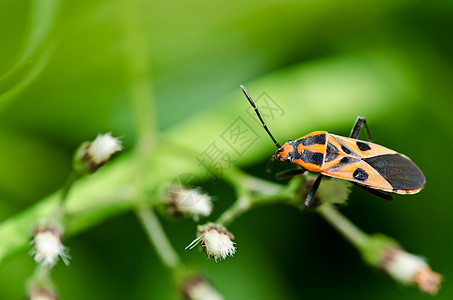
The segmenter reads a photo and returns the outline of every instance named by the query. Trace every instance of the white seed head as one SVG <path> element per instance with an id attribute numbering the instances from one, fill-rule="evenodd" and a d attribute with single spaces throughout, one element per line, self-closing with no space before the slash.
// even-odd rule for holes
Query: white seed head
<path id="1" fill-rule="evenodd" d="M 122 150 L 121 141 L 117 138 L 112 137 L 111 132 L 104 134 L 99 134 L 94 141 L 88 144 L 86 151 L 87 151 L 88 155 L 93 162 L 98 165 L 102 164 L 109 160 L 110 157 L 116 152 Z"/>
<path id="2" fill-rule="evenodd" d="M 177 188 L 170 191 L 170 195 L 171 203 L 176 211 L 184 215 L 189 215 L 193 217 L 197 222 L 200 216 L 204 217 L 209 216 L 212 210 L 212 200 L 210 196 L 206 194 L 201 192 L 201 189 L 197 188 L 193 189 Z"/>
<path id="3" fill-rule="evenodd" d="M 418 256 L 408 253 L 401 249 L 395 248 L 389 248 L 386 252 L 382 267 L 391 277 L 403 284 L 414 284 L 418 286 L 421 291 L 433 294 L 437 293 L 442 279 L 441 275 L 432 271 L 431 269 L 424 259 Z"/>
<path id="4" fill-rule="evenodd" d="M 205 248 L 208 255 L 216 259 L 221 258 L 225 259 L 229 254 L 230 256 L 234 255 L 235 251 L 234 243 L 231 240 L 230 236 L 229 236 L 214 229 L 210 229 L 212 230 L 206 231 L 203 235 L 203 244 Z"/>
<path id="5" fill-rule="evenodd" d="M 56 228 L 52 227 L 45 227 L 43 228 L 39 228 L 35 231 L 33 239 L 31 243 L 33 246 L 31 253 L 34 257 L 34 260 L 44 266 L 52 267 L 57 263 L 59 256 L 67 266 L 69 264 L 67 251 L 66 247 L 62 244 L 61 239 L 61 234 Z"/>
<path id="6" fill-rule="evenodd" d="M 223 300 L 223 298 L 217 291 L 208 281 L 201 277 L 192 278 L 186 282 L 183 288 L 183 293 L 185 298 L 191 300 Z"/>
<path id="7" fill-rule="evenodd" d="M 210 223 L 203 226 L 199 226 L 199 235 L 191 244 L 185 247 L 190 249 L 194 248 L 197 244 L 201 242 L 202 249 L 206 252 L 209 257 L 213 257 L 216 261 L 220 258 L 224 259 L 228 256 L 233 256 L 236 251 L 233 241 L 234 237 L 231 233 L 226 230 L 226 228 L 220 225 Z"/>

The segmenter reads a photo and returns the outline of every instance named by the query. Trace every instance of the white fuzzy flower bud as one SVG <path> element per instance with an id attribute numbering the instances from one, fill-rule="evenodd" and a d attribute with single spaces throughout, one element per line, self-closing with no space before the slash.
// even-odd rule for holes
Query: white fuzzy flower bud
<path id="1" fill-rule="evenodd" d="M 192 300 L 223 300 L 223 298 L 207 280 L 200 276 L 199 276 L 188 279 L 185 283 L 183 287 L 183 295 L 185 299 Z"/>
<path id="2" fill-rule="evenodd" d="M 170 197 L 171 209 L 174 214 L 188 215 L 192 217 L 197 221 L 202 216 L 204 217 L 209 216 L 212 210 L 212 200 L 210 196 L 206 194 L 201 192 L 201 189 L 197 188 L 194 189 L 176 188 L 171 190 L 170 191 Z"/>
<path id="3" fill-rule="evenodd" d="M 99 165 L 104 163 L 109 160 L 112 154 L 118 151 L 122 150 L 122 145 L 118 138 L 112 137 L 111 132 L 104 134 L 99 134 L 94 141 L 90 143 L 86 150 L 88 155 L 90 156 L 93 162 Z"/>
<path id="4" fill-rule="evenodd" d="M 34 231 L 33 235 L 33 239 L 31 243 L 33 246 L 31 253 L 34 257 L 34 260 L 44 266 L 52 267 L 57 263 L 59 256 L 67 266 L 69 264 L 67 251 L 66 247 L 62 243 L 61 232 L 54 227 L 48 226 L 46 227 L 39 227 Z"/>
<path id="5" fill-rule="evenodd" d="M 389 274 L 394 279 L 403 284 L 414 284 L 418 286 L 421 291 L 432 294 L 436 294 L 439 289 L 442 278 L 440 274 L 433 272 L 427 263 L 421 257 L 408 253 L 401 249 L 397 248 L 390 248 L 385 251 L 384 259 L 381 266 L 383 270 Z"/>
<path id="6" fill-rule="evenodd" d="M 78 172 L 83 174 L 88 173 L 92 173 L 105 164 L 115 152 L 122 150 L 121 141 L 117 138 L 112 137 L 111 132 L 104 134 L 99 134 L 96 139 L 91 142 L 86 142 L 81 145 L 77 151 L 74 160 L 74 167 Z"/>
<path id="7" fill-rule="evenodd" d="M 186 247 L 186 249 L 190 249 L 194 248 L 197 244 L 201 242 L 202 249 L 206 252 L 209 257 L 213 257 L 216 261 L 220 258 L 224 259 L 228 256 L 233 256 L 236 251 L 233 241 L 234 237 L 231 233 L 227 231 L 225 227 L 212 223 L 208 223 L 207 225 L 199 226 L 199 235 L 191 244 Z"/>

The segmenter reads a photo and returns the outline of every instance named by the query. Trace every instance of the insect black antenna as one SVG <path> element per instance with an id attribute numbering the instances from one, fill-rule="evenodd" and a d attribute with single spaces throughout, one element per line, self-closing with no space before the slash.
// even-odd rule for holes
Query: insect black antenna
<path id="1" fill-rule="evenodd" d="M 281 148 L 281 146 L 275 139 L 269 130 L 263 119 L 260 114 L 257 107 L 254 102 L 251 98 L 250 96 L 243 85 L 240 85 L 241 88 L 246 97 L 251 105 L 254 109 L 255 112 L 263 126 L 266 131 L 271 138 L 275 145 L 279 148 Z"/>

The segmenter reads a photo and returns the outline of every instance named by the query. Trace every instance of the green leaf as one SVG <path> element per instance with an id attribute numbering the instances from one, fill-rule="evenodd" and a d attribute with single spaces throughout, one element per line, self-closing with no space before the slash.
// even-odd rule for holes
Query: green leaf
<path id="1" fill-rule="evenodd" d="M 0 110 L 4 108 L 12 99 L 16 95 L 28 86 L 42 71 L 50 60 L 54 47 L 54 43 L 52 40 L 52 35 L 56 19 L 56 15 L 59 7 L 59 0 L 44 0 L 46 1 L 32 0 L 29 9 L 30 13 L 28 23 L 27 33 L 25 37 L 23 49 L 18 57 L 17 61 L 6 74 L 0 77 Z"/>

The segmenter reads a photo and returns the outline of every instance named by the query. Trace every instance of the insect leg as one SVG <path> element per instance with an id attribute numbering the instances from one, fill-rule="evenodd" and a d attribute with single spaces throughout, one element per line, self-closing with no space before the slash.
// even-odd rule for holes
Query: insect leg
<path id="1" fill-rule="evenodd" d="M 314 198 L 315 195 L 319 187 L 321 180 L 323 176 L 321 173 L 317 178 L 313 185 L 312 186 L 309 192 L 305 201 L 305 207 L 309 207 Z"/>
<path id="2" fill-rule="evenodd" d="M 266 173 L 269 174 L 270 174 L 274 164 L 275 158 L 276 160 L 276 155 L 274 155 L 276 154 L 272 155 L 268 162 L 266 169 Z"/>
<path id="3" fill-rule="evenodd" d="M 393 201 L 393 197 L 390 193 L 384 192 L 374 189 L 352 182 L 354 184 L 362 189 L 367 192 L 385 200 L 389 202 L 392 201 Z"/>
<path id="4" fill-rule="evenodd" d="M 302 174 L 308 170 L 302 168 L 300 169 L 291 169 L 280 172 L 276 174 L 276 178 L 279 179 L 285 179 L 290 178 L 294 176 Z"/>
<path id="5" fill-rule="evenodd" d="M 363 117 L 359 116 L 356 121 L 352 129 L 350 134 L 350 138 L 352 138 L 357 139 L 360 133 L 362 127 L 364 124 L 366 131 L 367 135 L 370 142 L 373 142 L 373 140 L 369 129 L 366 121 L 365 117 Z"/>

